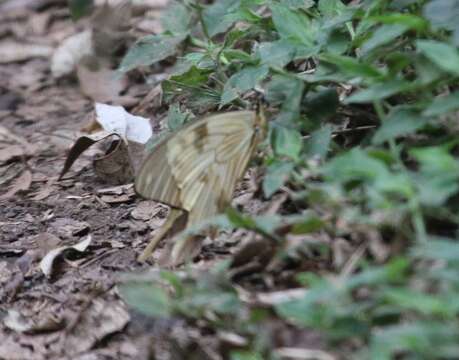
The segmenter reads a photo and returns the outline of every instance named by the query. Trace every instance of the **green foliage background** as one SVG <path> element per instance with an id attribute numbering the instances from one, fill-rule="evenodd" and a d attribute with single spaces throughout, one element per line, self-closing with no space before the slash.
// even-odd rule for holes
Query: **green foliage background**
<path id="1" fill-rule="evenodd" d="M 455 0 L 363 0 L 347 4 L 338 0 L 301 1 L 247 0 L 216 0 L 211 6 L 188 0 L 174 3 L 163 18 L 164 34 L 146 36 L 134 44 L 120 65 L 121 72 L 148 66 L 173 56 L 177 59 L 172 76 L 162 83 L 165 102 L 170 106 L 169 123 L 172 131 L 187 119 L 212 111 L 252 107 L 261 93 L 267 104 L 270 121 L 269 149 L 264 160 L 265 173 L 263 189 L 267 199 L 285 186 L 298 213 L 279 217 L 277 224 L 290 224 L 292 233 L 313 235 L 325 232 L 333 238 L 351 239 L 354 234 L 362 234 L 365 242 L 368 234 L 377 234 L 391 249 L 390 256 L 381 260 L 368 256 L 362 257 L 352 274 L 336 269 L 326 274 L 297 273 L 297 281 L 306 291 L 301 298 L 274 305 L 275 316 L 299 327 L 318 330 L 328 341 L 328 349 L 349 358 L 454 358 L 459 352 L 459 272 L 458 215 L 459 167 L 458 156 L 459 66 L 459 3 Z M 216 329 L 225 329 L 244 335 L 250 340 L 245 349 L 233 352 L 232 359 L 277 358 L 269 342 L 263 341 L 262 323 L 274 316 L 265 310 L 242 302 L 233 286 L 225 276 L 227 266 L 223 264 L 205 277 L 162 272 L 150 286 L 141 281 L 124 284 L 123 291 L 129 303 L 151 316 L 203 319 Z M 230 211 L 225 223 L 266 234 L 277 234 L 271 219 L 252 218 Z M 164 283 L 174 288 L 173 293 L 165 290 Z M 283 241 L 276 235 L 272 241 Z"/>

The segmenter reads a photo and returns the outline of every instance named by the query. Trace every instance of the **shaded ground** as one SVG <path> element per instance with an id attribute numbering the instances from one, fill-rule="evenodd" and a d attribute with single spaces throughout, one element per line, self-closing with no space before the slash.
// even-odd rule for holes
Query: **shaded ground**
<path id="1" fill-rule="evenodd" d="M 0 127 L 2 131 L 0 174 L 1 193 L 0 208 L 0 359 L 140 359 L 146 356 L 147 340 L 136 333 L 124 304 L 119 299 L 114 283 L 118 272 L 126 272 L 144 267 L 135 260 L 150 232 L 150 225 L 157 228 L 158 222 L 165 214 L 162 208 L 152 216 L 138 207 L 141 200 L 134 196 L 132 186 L 105 191 L 109 187 L 94 176 L 91 164 L 91 154 L 83 155 L 63 181 L 56 182 L 70 144 L 75 140 L 93 106 L 93 102 L 83 96 L 77 83 L 73 80 L 54 81 L 50 75 L 48 59 L 33 58 L 0 64 Z M 73 27 L 67 16 L 59 15 L 65 12 L 65 7 L 52 7 L 48 10 L 27 10 L 22 6 L 2 13 L 0 41 L 3 45 L 9 42 L 38 42 L 56 44 L 52 39 L 60 34 L 52 28 L 60 28 L 70 32 Z M 93 237 L 91 244 L 85 253 L 69 253 L 64 260 L 57 261 L 52 278 L 47 279 L 38 267 L 39 262 L 50 249 L 64 245 L 73 245 L 89 236 Z M 37 17 L 54 18 L 37 35 L 30 27 Z M 18 184 L 25 189 L 14 194 L 7 191 Z M 15 155 L 16 145 L 22 149 Z"/>

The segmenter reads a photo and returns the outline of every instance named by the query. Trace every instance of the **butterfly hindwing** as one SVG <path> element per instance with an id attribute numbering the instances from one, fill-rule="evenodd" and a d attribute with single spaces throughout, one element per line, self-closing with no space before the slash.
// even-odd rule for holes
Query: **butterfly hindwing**
<path id="1" fill-rule="evenodd" d="M 180 199 L 180 189 L 177 184 L 169 166 L 167 156 L 167 138 L 157 146 L 153 152 L 149 154 L 147 158 L 144 162 L 136 178 L 135 185 L 136 192 L 145 198 L 154 200 L 178 208 L 182 208 L 183 206 Z"/>

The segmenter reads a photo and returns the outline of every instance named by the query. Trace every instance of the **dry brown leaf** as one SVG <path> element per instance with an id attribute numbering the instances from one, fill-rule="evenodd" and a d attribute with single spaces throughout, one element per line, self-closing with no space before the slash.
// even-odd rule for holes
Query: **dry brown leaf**
<path id="1" fill-rule="evenodd" d="M 105 65 L 94 56 L 88 56 L 83 58 L 77 66 L 77 75 L 82 93 L 96 102 L 103 102 L 120 103 L 120 93 L 127 87 L 127 78 L 119 74 Z"/>
<path id="2" fill-rule="evenodd" d="M 134 179 L 134 168 L 129 153 L 128 143 L 120 139 L 112 143 L 112 145 L 109 150 L 109 153 L 104 156 L 94 160 L 94 168 L 96 175 L 108 183 L 115 184 L 124 184 L 132 182 Z"/>
<path id="3" fill-rule="evenodd" d="M 0 164 L 7 163 L 19 158 L 25 156 L 25 150 L 22 146 L 18 145 L 11 145 L 0 149 Z"/>
<path id="4" fill-rule="evenodd" d="M 0 63 L 4 63 L 19 62 L 27 60 L 34 58 L 42 57 L 46 58 L 50 56 L 53 52 L 53 48 L 49 46 L 34 44 L 28 44 L 16 42 L 9 41 L 0 43 Z"/>
<path id="5" fill-rule="evenodd" d="M 70 355 L 77 354 L 90 350 L 92 348 L 106 337 L 116 332 L 120 331 L 128 324 L 130 317 L 124 304 L 120 301 L 108 301 L 100 299 L 95 299 L 85 311 L 80 316 L 77 322 L 73 328 L 69 330 L 65 342 L 66 353 Z"/>
<path id="6" fill-rule="evenodd" d="M 6 200 L 11 198 L 19 192 L 21 191 L 25 191 L 29 189 L 32 183 L 32 174 L 29 170 L 25 170 L 19 177 L 15 179 L 7 192 L 1 195 L 0 196 L 0 200 Z"/>
<path id="7" fill-rule="evenodd" d="M 45 256 L 40 262 L 40 270 L 44 273 L 46 277 L 51 277 L 53 272 L 53 267 L 56 259 L 63 254 L 66 250 L 75 250 L 79 252 L 83 252 L 87 249 L 90 244 L 92 240 L 91 235 L 88 235 L 87 238 L 73 246 L 65 246 L 59 247 L 48 252 Z"/>

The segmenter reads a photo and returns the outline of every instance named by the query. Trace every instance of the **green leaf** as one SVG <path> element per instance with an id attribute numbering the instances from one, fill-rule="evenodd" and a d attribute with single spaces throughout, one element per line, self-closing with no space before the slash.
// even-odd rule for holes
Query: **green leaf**
<path id="1" fill-rule="evenodd" d="M 297 130 L 288 128 L 280 125 L 275 125 L 272 129 L 272 146 L 275 153 L 279 156 L 287 156 L 294 160 L 298 160 L 303 144 L 303 140 L 301 134 Z"/>
<path id="2" fill-rule="evenodd" d="M 425 18 L 429 20 L 434 27 L 439 28 L 445 28 L 450 30 L 454 30 L 458 28 L 458 24 L 457 20 L 459 17 L 459 3 L 455 0 L 431 0 L 424 6 L 423 10 L 423 14 Z"/>
<path id="3" fill-rule="evenodd" d="M 459 261 L 459 241 L 453 239 L 434 237 L 430 237 L 427 242 L 423 243 L 419 243 L 412 251 L 412 257 L 418 258 L 450 261 L 455 262 Z"/>
<path id="4" fill-rule="evenodd" d="M 258 227 L 257 226 L 256 222 L 250 217 L 245 215 L 230 207 L 226 210 L 226 213 L 227 217 L 232 225 L 236 227 L 244 228 L 250 230 L 254 230 Z"/>
<path id="5" fill-rule="evenodd" d="M 457 48 L 442 42 L 431 40 L 418 40 L 416 43 L 417 49 L 440 68 L 455 75 L 459 75 L 459 53 Z"/>
<path id="6" fill-rule="evenodd" d="M 280 37 L 283 39 L 294 41 L 304 45 L 307 47 L 312 47 L 314 46 L 317 30 L 308 17 L 299 11 L 295 11 L 291 10 L 286 6 L 277 3 L 273 3 L 270 7 L 272 12 L 272 19 Z"/>
<path id="7" fill-rule="evenodd" d="M 148 35 L 137 41 L 129 50 L 123 59 L 119 67 L 119 71 L 126 72 L 140 66 L 148 66 L 160 61 L 176 53 L 178 45 L 185 40 L 186 35 L 179 35 L 175 36 L 167 35 Z"/>
<path id="8" fill-rule="evenodd" d="M 384 120 L 381 127 L 375 133 L 372 140 L 374 144 L 380 144 L 384 142 L 401 136 L 405 136 L 413 133 L 425 126 L 428 120 L 427 118 L 423 118 L 417 111 L 412 110 L 402 107 L 396 107 L 390 112 Z"/>
<path id="9" fill-rule="evenodd" d="M 323 170 L 325 177 L 331 181 L 346 182 L 353 180 L 360 180 L 369 181 L 376 180 L 378 177 L 386 179 L 390 176 L 387 168 L 383 162 L 371 157 L 363 150 L 359 148 L 353 148 L 353 149 L 341 155 L 336 156 L 329 162 L 325 166 Z"/>
<path id="10" fill-rule="evenodd" d="M 322 90 L 315 92 L 308 93 L 307 97 L 304 100 L 302 106 L 306 113 L 308 118 L 316 122 L 329 120 L 333 116 L 335 115 L 337 110 L 340 103 L 338 93 L 335 87 L 330 88 L 326 88 Z"/>
<path id="11" fill-rule="evenodd" d="M 171 316 L 171 303 L 167 293 L 161 288 L 145 283 L 130 282 L 120 285 L 120 293 L 127 303 L 134 308 L 142 313 L 150 316 L 163 318 Z"/>
<path id="12" fill-rule="evenodd" d="M 392 303 L 397 306 L 403 308 L 420 312 L 426 315 L 455 315 L 451 308 L 449 308 L 448 303 L 434 295 L 425 294 L 421 292 L 403 288 L 387 288 L 382 295 L 389 303 Z"/>
<path id="13" fill-rule="evenodd" d="M 335 65 L 345 74 L 349 76 L 356 77 L 361 77 L 365 79 L 374 79 L 381 78 L 383 74 L 376 68 L 370 64 L 362 62 L 352 57 L 333 54 L 328 53 L 320 55 L 320 59 L 328 63 Z"/>
<path id="14" fill-rule="evenodd" d="M 169 107 L 169 109 L 167 117 L 167 122 L 169 130 L 174 131 L 181 127 L 187 121 L 194 116 L 189 112 L 183 112 L 180 110 L 180 106 L 178 104 L 174 104 Z"/>
<path id="15" fill-rule="evenodd" d="M 368 89 L 361 90 L 353 94 L 343 102 L 347 104 L 356 103 L 366 103 L 384 99 L 392 96 L 396 94 L 406 92 L 413 89 L 413 84 L 403 80 L 389 80 L 391 81 L 377 83 L 367 88 Z"/>
<path id="16" fill-rule="evenodd" d="M 213 36 L 220 33 L 225 32 L 232 24 L 235 20 L 225 16 L 235 11 L 240 7 L 240 0 L 221 0 L 215 2 L 211 5 L 206 7 L 202 14 L 204 23 L 208 32 L 209 36 Z"/>
<path id="17" fill-rule="evenodd" d="M 305 141 L 304 152 L 305 156 L 309 158 L 312 157 L 319 157 L 323 159 L 326 155 L 329 149 L 332 133 L 332 126 L 328 124 L 313 132 L 310 137 Z"/>
<path id="18" fill-rule="evenodd" d="M 287 41 L 283 40 L 272 42 L 265 42 L 260 44 L 258 48 L 258 56 L 263 64 L 270 66 L 282 68 L 294 59 L 296 52 L 296 47 L 291 43 Z"/>
<path id="19" fill-rule="evenodd" d="M 230 354 L 230 360 L 262 360 L 265 358 L 260 354 L 255 352 L 247 351 L 232 351 Z"/>
<path id="20" fill-rule="evenodd" d="M 420 163 L 420 171 L 411 175 L 418 188 L 420 201 L 423 205 L 430 206 L 440 206 L 450 197 L 459 191 L 459 162 L 451 155 L 446 147 L 436 146 L 412 149 L 408 152 L 412 156 Z"/>
<path id="21" fill-rule="evenodd" d="M 271 197 L 285 182 L 289 178 L 290 174 L 294 167 L 294 164 L 289 162 L 275 162 L 267 167 L 265 176 L 263 182 L 263 189 L 264 193 L 267 198 Z"/>
<path id="22" fill-rule="evenodd" d="M 325 225 L 324 221 L 316 216 L 308 214 L 304 220 L 293 225 L 293 227 L 291 231 L 292 234 L 305 234 L 309 233 L 316 232 L 322 229 Z"/>
<path id="23" fill-rule="evenodd" d="M 167 9 L 161 13 L 161 24 L 165 32 L 169 32 L 173 34 L 183 34 L 188 33 L 191 19 L 191 12 L 186 6 L 181 3 L 176 1 L 172 1 L 172 2 L 168 4 Z"/>
<path id="24" fill-rule="evenodd" d="M 299 117 L 300 105 L 303 97 L 304 83 L 300 79 L 282 75 L 274 75 L 272 78 L 267 87 L 266 94 L 266 98 L 269 103 L 273 105 L 281 105 L 281 111 L 276 120 L 278 123 L 292 126 Z"/>
<path id="25" fill-rule="evenodd" d="M 436 97 L 430 105 L 424 110 L 423 115 L 426 116 L 437 116 L 459 110 L 459 91 L 454 92 L 445 96 L 440 96 Z"/>
<path id="26" fill-rule="evenodd" d="M 409 29 L 406 25 L 402 24 L 393 24 L 389 25 L 385 25 L 378 27 L 374 33 L 370 37 L 367 41 L 365 41 L 361 49 L 364 56 L 369 53 L 373 50 L 380 46 L 390 43 L 403 34 Z"/>
<path id="27" fill-rule="evenodd" d="M 403 25 L 410 29 L 415 29 L 413 30 L 422 31 L 428 28 L 428 22 L 424 19 L 418 16 L 412 14 L 404 13 L 387 13 L 383 15 L 372 16 L 368 19 L 370 20 L 385 24 L 392 25 L 398 24 L 399 25 Z"/>
<path id="28" fill-rule="evenodd" d="M 93 4 L 93 0 L 68 0 L 68 4 L 70 12 L 72 19 L 76 21 L 77 20 L 81 18 L 90 14 Z"/>
<path id="29" fill-rule="evenodd" d="M 237 98 L 240 94 L 253 88 L 262 80 L 268 75 L 269 68 L 266 66 L 250 66 L 243 69 L 232 76 L 226 83 L 224 87 L 221 99 L 221 105 L 225 105 Z"/>
<path id="30" fill-rule="evenodd" d="M 315 4 L 314 0 L 284 0 L 282 4 L 294 10 L 301 9 L 308 9 L 314 6 Z"/>

